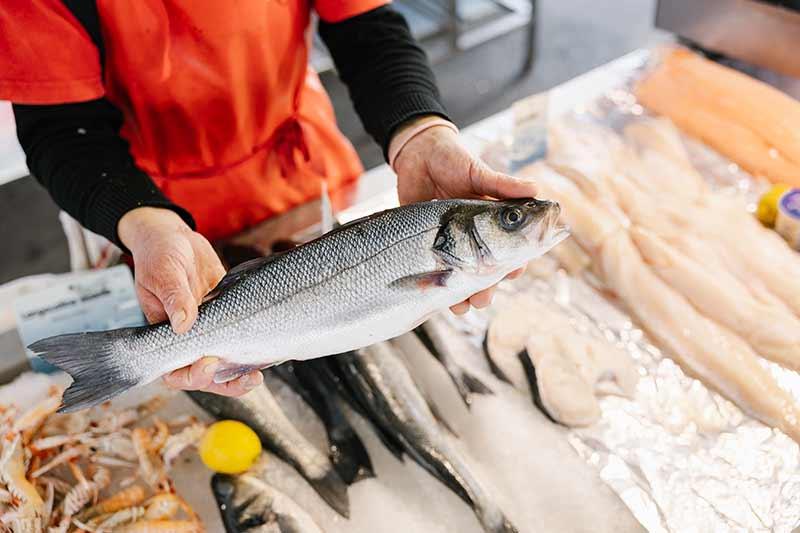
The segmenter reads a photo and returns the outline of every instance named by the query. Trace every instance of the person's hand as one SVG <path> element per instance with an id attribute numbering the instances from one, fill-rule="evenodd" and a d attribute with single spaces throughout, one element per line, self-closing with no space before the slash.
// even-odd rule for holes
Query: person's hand
<path id="1" fill-rule="evenodd" d="M 490 197 L 495 199 L 533 197 L 537 193 L 535 183 L 494 171 L 481 161 L 470 154 L 459 142 L 458 135 L 448 127 L 434 126 L 414 136 L 402 149 L 394 161 L 394 169 L 398 177 L 398 192 L 400 203 L 404 204 L 433 199 Z M 491 304 L 494 286 L 472 296 L 467 300 L 450 308 L 455 314 L 464 314 L 471 307 L 482 308 Z M 432 120 L 432 117 L 424 117 L 408 123 L 404 128 L 412 127 L 425 120 Z M 520 269 L 509 274 L 508 279 L 520 276 L 525 269 Z"/>
<path id="2" fill-rule="evenodd" d="M 120 240 L 132 253 L 135 266 L 135 285 L 136 293 L 145 316 L 150 323 L 157 323 L 168 319 L 175 333 L 180 334 L 187 332 L 196 320 L 199 305 L 225 274 L 225 270 L 213 248 L 203 236 L 195 232 L 172 210 L 148 207 L 141 207 L 130 211 L 121 218 L 117 227 Z M 205 357 L 191 365 L 174 371 L 164 377 L 165 383 L 171 387 L 185 390 L 201 390 L 231 396 L 240 396 L 263 381 L 262 373 L 256 371 L 226 383 L 218 384 L 213 383 L 213 377 L 219 364 L 217 358 Z"/>

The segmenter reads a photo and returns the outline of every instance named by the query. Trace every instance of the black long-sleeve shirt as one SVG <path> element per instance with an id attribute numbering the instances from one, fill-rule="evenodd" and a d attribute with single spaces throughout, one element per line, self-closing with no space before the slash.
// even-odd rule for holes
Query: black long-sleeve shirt
<path id="1" fill-rule="evenodd" d="M 32 175 L 48 190 L 56 203 L 88 229 L 120 245 L 116 226 L 124 214 L 137 207 L 147 206 L 168 208 L 178 213 L 192 228 L 195 222 L 188 212 L 165 197 L 146 174 L 137 167 L 130 153 L 128 144 L 119 134 L 123 119 L 121 112 L 105 98 L 85 102 L 54 105 L 13 105 L 18 135 Z M 390 138 L 399 125 L 417 116 L 431 114 L 446 116 L 433 75 L 424 53 L 415 42 L 403 17 L 388 5 L 336 23 L 319 22 L 319 33 L 330 52 L 340 77 L 347 86 L 356 111 L 368 132 L 383 148 L 386 155 Z"/>

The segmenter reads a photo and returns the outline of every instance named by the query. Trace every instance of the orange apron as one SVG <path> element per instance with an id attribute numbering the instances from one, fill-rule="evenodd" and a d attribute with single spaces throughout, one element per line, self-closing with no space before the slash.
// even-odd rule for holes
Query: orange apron
<path id="1" fill-rule="evenodd" d="M 212 239 L 228 236 L 317 196 L 324 178 L 332 191 L 357 178 L 363 169 L 353 148 L 337 129 L 332 106 L 317 76 L 308 64 L 310 44 L 310 6 L 305 0 L 240 0 L 232 3 L 215 0 L 139 0 L 132 2 L 97 0 L 106 54 L 105 74 L 101 84 L 87 76 L 86 61 L 96 60 L 96 50 L 86 46 L 87 34 L 57 0 L 28 0 L 11 9 L 20 20 L 37 18 L 39 29 L 34 35 L 22 36 L 33 27 L 26 25 L 17 33 L 41 53 L 28 68 L 30 83 L 17 84 L 17 92 L 25 90 L 22 100 L 9 92 L 19 80 L 19 57 L 14 58 L 16 80 L 0 80 L 0 97 L 30 103 L 70 102 L 105 96 L 124 113 L 121 135 L 129 142 L 136 164 L 150 175 L 166 196 L 191 212 L 201 233 Z M 385 4 L 387 0 L 321 0 L 313 7 L 327 20 L 338 21 Z M 58 51 L 59 64 L 50 72 L 60 80 L 47 80 L 36 89 L 36 76 L 48 68 L 46 46 L 75 46 L 76 52 Z M 69 61 L 74 63 L 75 79 L 69 79 Z M 16 56 L 30 52 L 17 47 Z"/>

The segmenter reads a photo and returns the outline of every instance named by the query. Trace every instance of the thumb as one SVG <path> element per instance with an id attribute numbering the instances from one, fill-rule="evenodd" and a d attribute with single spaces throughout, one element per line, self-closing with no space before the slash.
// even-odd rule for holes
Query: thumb
<path id="1" fill-rule="evenodd" d="M 173 331 L 179 334 L 184 333 L 189 330 L 197 317 L 198 303 L 193 294 L 186 272 L 179 269 L 170 269 L 161 273 L 154 286 L 152 291 L 162 304 L 171 324 Z"/>
<path id="2" fill-rule="evenodd" d="M 498 199 L 511 198 L 521 198 L 534 197 L 537 193 L 537 187 L 533 180 L 518 178 L 499 172 L 493 170 L 483 163 L 479 163 L 471 165 L 470 172 L 470 181 L 474 194 L 480 196 L 487 196 Z"/>

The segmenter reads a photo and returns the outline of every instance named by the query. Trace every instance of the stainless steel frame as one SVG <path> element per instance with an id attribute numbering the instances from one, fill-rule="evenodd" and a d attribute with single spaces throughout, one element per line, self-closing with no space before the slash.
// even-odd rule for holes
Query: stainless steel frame
<path id="1" fill-rule="evenodd" d="M 800 12 L 790 8 L 779 6 L 777 2 L 749 0 L 658 0 L 656 26 L 669 31 L 708 50 L 789 76 L 800 77 Z"/>
<path id="2" fill-rule="evenodd" d="M 395 7 L 402 12 L 406 11 L 416 13 L 417 17 L 408 17 L 412 33 L 421 44 L 434 64 L 443 61 L 456 53 L 465 51 L 509 32 L 523 27 L 527 28 L 526 48 L 522 63 L 521 73 L 526 74 L 532 68 L 535 57 L 536 5 L 537 0 L 486 0 L 482 2 L 489 8 L 485 14 L 471 17 L 465 14 L 465 7 L 470 3 L 475 4 L 481 0 L 394 0 Z M 332 62 L 322 44 L 315 38 L 311 62 L 319 73 L 333 68 Z"/>

